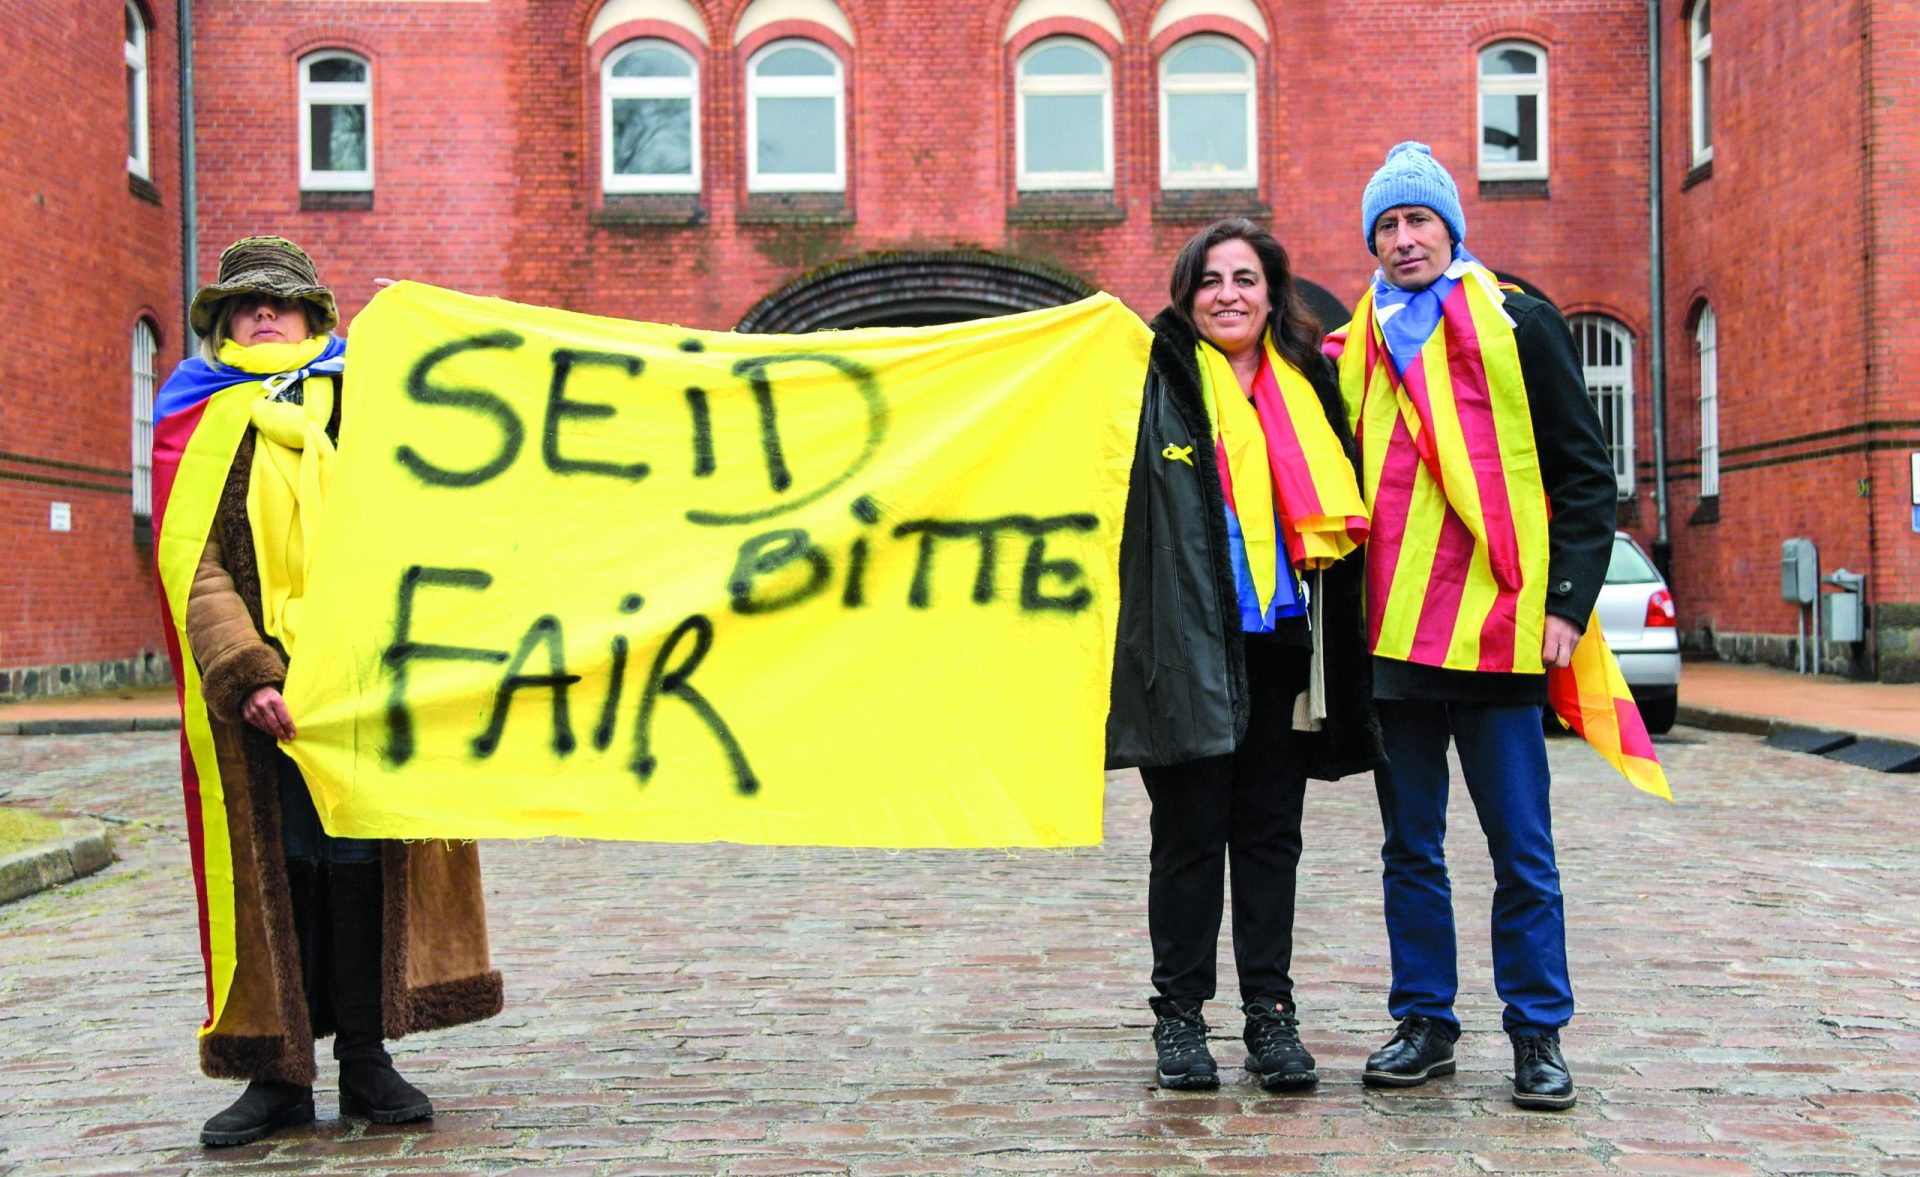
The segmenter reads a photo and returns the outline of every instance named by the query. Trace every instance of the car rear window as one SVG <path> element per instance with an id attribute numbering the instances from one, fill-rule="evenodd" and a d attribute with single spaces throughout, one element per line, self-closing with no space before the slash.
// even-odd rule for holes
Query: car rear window
<path id="1" fill-rule="evenodd" d="M 1616 537 L 1605 579 L 1605 584 L 1659 583 L 1661 579 L 1657 571 L 1637 546 L 1625 538 Z"/>

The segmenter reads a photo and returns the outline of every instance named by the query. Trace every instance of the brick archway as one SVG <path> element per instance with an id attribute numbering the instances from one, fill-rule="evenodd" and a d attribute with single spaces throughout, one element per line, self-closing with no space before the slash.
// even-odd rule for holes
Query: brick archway
<path id="1" fill-rule="evenodd" d="M 736 330 L 751 333 L 799 333 L 818 330 L 876 326 L 923 326 L 1008 314 L 1060 305 L 1089 296 L 1097 291 L 1079 279 L 1037 262 L 980 251 L 896 252 L 867 255 L 833 263 L 801 276 L 758 302 L 741 320 Z"/>

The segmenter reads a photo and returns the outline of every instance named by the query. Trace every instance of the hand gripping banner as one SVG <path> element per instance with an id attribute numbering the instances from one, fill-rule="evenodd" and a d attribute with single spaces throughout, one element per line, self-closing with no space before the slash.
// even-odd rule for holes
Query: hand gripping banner
<path id="1" fill-rule="evenodd" d="M 895 847 L 1059 846 L 1099 841 L 1104 729 L 1117 607 L 1117 554 L 1150 335 L 1130 310 L 1104 294 L 1062 308 L 930 329 L 874 329 L 805 336 L 737 336 L 605 319 L 401 283 L 382 291 L 352 325 L 338 461 L 285 695 L 300 732 L 290 744 L 331 834 L 381 838 L 576 837 Z"/>

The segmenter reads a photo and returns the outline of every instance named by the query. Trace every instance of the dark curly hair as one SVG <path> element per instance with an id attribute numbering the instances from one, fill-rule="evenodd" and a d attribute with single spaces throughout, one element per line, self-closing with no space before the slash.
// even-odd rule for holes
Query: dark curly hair
<path id="1" fill-rule="evenodd" d="M 1211 248 L 1231 240 L 1245 241 L 1261 260 L 1269 294 L 1270 306 L 1267 328 L 1279 353 L 1297 369 L 1306 374 L 1319 362 L 1320 327 L 1317 319 L 1307 309 L 1296 288 L 1287 251 L 1270 232 L 1247 218 L 1232 218 L 1216 222 L 1193 237 L 1176 256 L 1169 281 L 1172 309 L 1196 335 L 1202 335 L 1192 314 L 1192 306 Z"/>

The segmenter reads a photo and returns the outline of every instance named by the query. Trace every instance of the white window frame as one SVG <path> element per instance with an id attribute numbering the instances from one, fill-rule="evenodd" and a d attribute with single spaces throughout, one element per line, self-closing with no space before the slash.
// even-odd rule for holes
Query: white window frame
<path id="1" fill-rule="evenodd" d="M 131 425 L 132 514 L 136 520 L 151 520 L 153 507 L 152 492 L 154 401 L 158 378 L 158 337 L 150 321 L 143 317 L 137 320 L 133 329 L 131 353 Z"/>
<path id="2" fill-rule="evenodd" d="M 1619 498 L 1631 498 L 1635 491 L 1635 466 L 1633 337 L 1625 325 L 1604 314 L 1584 314 L 1571 317 L 1569 322 L 1579 350 L 1585 382 L 1607 434 L 1609 452 L 1616 475 Z M 1614 362 L 1603 362 L 1606 351 L 1612 350 Z"/>
<path id="3" fill-rule="evenodd" d="M 1113 73 L 1111 60 L 1099 47 L 1082 37 L 1056 36 L 1039 39 L 1021 53 L 1015 64 L 1016 158 L 1016 189 L 1021 190 L 1109 190 L 1114 186 L 1113 111 Z M 1100 171 L 1037 171 L 1028 169 L 1027 144 L 1027 97 L 1040 95 L 1055 96 L 1099 96 L 1101 100 L 1102 165 Z M 1029 60 L 1043 50 L 1068 45 L 1092 55 L 1100 62 L 1101 72 L 1097 79 L 1085 76 L 1049 76 L 1029 78 L 1024 71 Z"/>
<path id="4" fill-rule="evenodd" d="M 746 66 L 747 102 L 745 148 L 747 159 L 747 187 L 749 192 L 844 192 L 846 187 L 846 137 L 845 66 L 838 55 L 819 42 L 803 38 L 784 38 L 769 43 L 753 54 Z M 758 166 L 758 143 L 759 99 L 780 97 L 830 97 L 833 101 L 835 169 L 831 174 L 762 172 Z M 824 56 L 834 67 L 831 77 L 810 76 L 761 78 L 758 72 L 759 65 L 773 53 L 798 47 Z"/>
<path id="5" fill-rule="evenodd" d="M 700 101 L 700 63 L 691 53 L 665 38 L 642 38 L 624 43 L 606 56 L 601 67 L 602 183 L 604 193 L 698 193 L 702 187 L 702 167 Z M 652 175 L 615 173 L 613 103 L 618 99 L 684 99 L 690 112 L 690 150 L 691 170 L 689 175 Z M 692 70 L 688 77 L 616 77 L 612 69 L 624 57 L 644 50 L 662 50 L 684 61 Z"/>
<path id="6" fill-rule="evenodd" d="M 1700 420 L 1700 497 L 1716 497 L 1720 490 L 1720 458 L 1717 365 L 1717 321 L 1710 305 L 1702 308 L 1695 330 L 1698 364 Z"/>
<path id="7" fill-rule="evenodd" d="M 1711 0 L 1698 0 L 1688 20 L 1690 52 L 1690 138 L 1693 166 L 1698 167 L 1711 161 L 1713 156 L 1710 95 L 1711 79 L 1710 63 L 1712 48 L 1710 31 L 1703 31 L 1703 26 L 1710 29 L 1711 17 L 1710 12 Z"/>
<path id="8" fill-rule="evenodd" d="M 1158 65 L 1158 90 L 1160 173 L 1162 189 L 1257 188 L 1258 160 L 1258 66 L 1253 56 L 1242 44 L 1229 37 L 1210 33 L 1182 39 L 1163 54 Z M 1244 93 L 1247 128 L 1246 149 L 1247 171 L 1216 174 L 1171 172 L 1170 93 Z M 1245 75 L 1185 75 L 1171 82 L 1167 66 L 1179 52 L 1203 43 L 1226 47 L 1247 64 Z"/>
<path id="9" fill-rule="evenodd" d="M 148 60 L 149 32 L 144 15 L 131 0 L 125 2 L 125 15 L 134 32 L 124 43 L 125 66 L 130 76 L 128 115 L 130 136 L 127 164 L 130 173 L 143 179 L 150 178 L 150 76 Z"/>
<path id="10" fill-rule="evenodd" d="M 1491 44 L 1481 49 L 1476 59 L 1478 90 L 1476 109 L 1476 134 L 1479 155 L 1478 178 L 1489 180 L 1545 180 L 1549 174 L 1549 114 L 1548 77 L 1549 55 L 1546 49 L 1532 42 L 1509 40 Z M 1489 160 L 1486 156 L 1485 130 L 1486 126 L 1485 99 L 1493 96 L 1534 96 L 1537 100 L 1538 160 L 1531 161 Z M 1535 59 L 1537 69 L 1534 75 L 1489 74 L 1484 71 L 1487 55 L 1511 50 L 1525 51 Z"/>
<path id="11" fill-rule="evenodd" d="M 301 189 L 308 191 L 371 191 L 374 186 L 375 133 L 373 99 L 373 69 L 371 61 L 358 53 L 335 49 L 325 49 L 303 56 L 298 63 L 299 95 L 298 137 L 300 158 L 299 179 Z M 312 169 L 311 112 L 315 105 L 363 106 L 365 110 L 366 168 L 354 171 L 330 170 L 319 171 Z M 361 64 L 367 77 L 361 82 L 315 82 L 310 79 L 311 66 L 334 58 L 348 60 Z"/>

